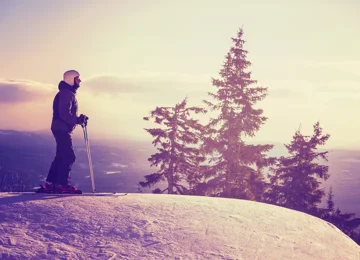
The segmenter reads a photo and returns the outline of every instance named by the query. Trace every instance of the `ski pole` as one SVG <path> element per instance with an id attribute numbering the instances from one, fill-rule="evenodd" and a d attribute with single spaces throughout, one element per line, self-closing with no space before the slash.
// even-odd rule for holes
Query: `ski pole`
<path id="1" fill-rule="evenodd" d="M 82 128 L 83 128 L 85 142 L 86 150 L 88 158 L 90 173 L 91 182 L 92 186 L 92 192 L 95 193 L 95 186 L 93 170 L 91 155 L 90 148 L 89 140 L 86 125 L 84 124 L 82 124 Z"/>
<path id="2" fill-rule="evenodd" d="M 90 149 L 90 145 L 89 142 L 88 134 L 87 130 L 86 125 L 83 125 L 85 139 L 86 147 L 88 158 L 89 163 L 90 175 L 92 186 L 92 191 L 94 194 L 95 190 L 95 186 L 94 177 L 92 161 Z"/>

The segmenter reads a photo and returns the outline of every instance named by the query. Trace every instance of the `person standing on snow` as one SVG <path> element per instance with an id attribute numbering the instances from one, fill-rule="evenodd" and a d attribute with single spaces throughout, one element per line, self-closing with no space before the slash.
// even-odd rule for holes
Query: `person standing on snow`
<path id="1" fill-rule="evenodd" d="M 53 114 L 51 126 L 51 130 L 56 142 L 56 155 L 50 167 L 44 188 L 45 190 L 63 192 L 73 192 L 77 190 L 76 187 L 69 184 L 70 173 L 72 166 L 76 159 L 71 136 L 77 124 L 82 125 L 87 125 L 88 116 L 82 114 L 78 117 L 78 105 L 76 97 L 76 93 L 80 85 L 80 74 L 75 70 L 69 70 L 64 73 L 63 80 L 59 83 L 58 88 L 59 90 L 54 99 L 53 104 Z"/>

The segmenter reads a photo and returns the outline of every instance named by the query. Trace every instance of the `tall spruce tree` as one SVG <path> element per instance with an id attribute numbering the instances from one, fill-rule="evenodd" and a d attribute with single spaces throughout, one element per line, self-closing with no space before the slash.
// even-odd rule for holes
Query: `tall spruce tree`
<path id="1" fill-rule="evenodd" d="M 258 81 L 251 79 L 251 72 L 246 71 L 251 64 L 247 59 L 247 52 L 243 47 L 245 42 L 243 39 L 243 30 L 239 29 L 236 38 L 231 38 L 234 44 L 227 53 L 225 62 L 222 67 L 219 79 L 212 79 L 212 83 L 217 89 L 216 93 L 208 93 L 213 101 L 203 100 L 209 109 L 217 114 L 216 118 L 211 118 L 207 128 L 204 140 L 204 149 L 212 158 L 209 162 L 212 167 L 206 172 L 208 179 L 205 186 L 202 182 L 201 187 L 206 186 L 208 195 L 259 200 L 264 190 L 264 183 L 261 169 L 271 163 L 266 157 L 266 153 L 272 149 L 273 145 L 262 145 L 246 144 L 244 139 L 247 137 L 254 137 L 257 132 L 267 119 L 263 114 L 263 110 L 255 108 L 256 103 L 264 99 L 267 95 L 267 88 L 254 86 Z"/>
<path id="2" fill-rule="evenodd" d="M 196 120 L 190 117 L 194 113 L 206 113 L 205 109 L 197 107 L 186 107 L 187 103 L 187 97 L 174 107 L 158 107 L 152 111 L 150 118 L 153 118 L 155 123 L 164 127 L 158 128 L 144 129 L 154 137 L 153 144 L 159 152 L 153 155 L 148 159 L 151 163 L 151 166 L 159 166 L 159 170 L 155 173 L 151 174 L 145 176 L 146 181 L 139 184 L 143 187 L 150 187 L 161 181 L 167 181 L 167 187 L 163 190 L 157 189 L 152 192 L 158 193 L 162 193 L 166 191 L 170 194 L 184 194 L 188 193 L 189 187 L 189 183 L 193 177 L 194 173 L 199 169 L 200 163 L 204 161 L 205 157 L 201 155 L 199 142 L 201 139 L 201 134 L 203 130 L 203 126 Z M 144 117 L 144 120 L 149 120 L 149 117 Z"/>
<path id="3" fill-rule="evenodd" d="M 327 160 L 328 151 L 317 151 L 319 146 L 325 145 L 330 136 L 328 134 L 324 135 L 318 121 L 313 127 L 313 136 L 306 136 L 302 135 L 299 130 L 296 131 L 290 144 L 284 144 L 290 155 L 287 157 L 280 157 L 277 165 L 274 169 L 274 174 L 269 176 L 271 189 L 269 193 L 269 202 L 285 207 L 314 215 L 320 215 L 317 206 L 325 195 L 325 192 L 320 188 L 321 180 L 325 180 L 329 177 L 328 170 L 328 166 L 319 164 L 319 159 Z"/>

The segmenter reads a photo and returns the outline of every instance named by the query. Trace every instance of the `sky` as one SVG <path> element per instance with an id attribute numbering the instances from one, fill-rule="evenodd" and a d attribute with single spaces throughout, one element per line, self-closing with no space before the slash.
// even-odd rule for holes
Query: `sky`
<path id="1" fill-rule="evenodd" d="M 121 259 L 144 259 L 148 260 L 167 259 L 251 259 L 266 260 L 291 259 L 295 260 L 308 259 L 324 260 L 333 259 L 341 260 L 358 259 L 360 248 L 355 242 L 331 223 L 304 213 L 268 204 L 244 200 L 198 196 L 184 196 L 164 194 L 130 194 L 118 197 L 110 196 L 58 195 L 12 194 L 0 193 L 0 250 L 2 259 L 106 259 L 110 260 Z M 94 215 L 94 208 L 98 211 Z"/>
<path id="2" fill-rule="evenodd" d="M 360 95 L 357 90 L 360 82 L 360 37 L 358 31 L 360 23 L 360 3 L 355 0 L 333 1 L 280 1 L 194 0 L 175 1 L 161 0 L 143 1 L 137 0 L 91 1 L 0 0 L 0 58 L 2 65 L 0 69 L 0 129 L 33 130 L 49 130 L 52 116 L 52 101 L 63 74 L 66 70 L 75 69 L 81 73 L 82 82 L 77 97 L 79 101 L 79 112 L 89 116 L 88 136 L 151 140 L 151 136 L 143 129 L 151 126 L 142 118 L 157 106 L 173 106 L 187 97 L 189 106 L 205 106 L 201 101 L 208 98 L 207 92 L 215 92 L 217 88 L 211 85 L 211 78 L 217 78 L 226 55 L 232 45 L 231 37 L 235 37 L 240 27 L 244 30 L 245 49 L 249 51 L 248 59 L 252 64 L 250 70 L 259 87 L 267 87 L 269 95 L 257 105 L 269 119 L 256 135 L 256 141 L 288 143 L 300 126 L 303 133 L 310 136 L 312 127 L 318 120 L 326 133 L 331 134 L 327 147 L 360 148 L 360 120 L 356 117 L 360 107 Z M 75 131 L 76 136 L 82 134 L 80 128 Z"/>

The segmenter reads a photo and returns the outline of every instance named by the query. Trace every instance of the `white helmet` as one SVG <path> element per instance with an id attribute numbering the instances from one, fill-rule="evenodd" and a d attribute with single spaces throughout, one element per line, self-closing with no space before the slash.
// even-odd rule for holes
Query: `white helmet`
<path id="1" fill-rule="evenodd" d="M 63 80 L 68 84 L 71 86 L 74 86 L 75 82 L 74 83 L 74 78 L 80 76 L 79 72 L 75 70 L 68 70 L 70 71 L 66 71 L 63 76 Z"/>

